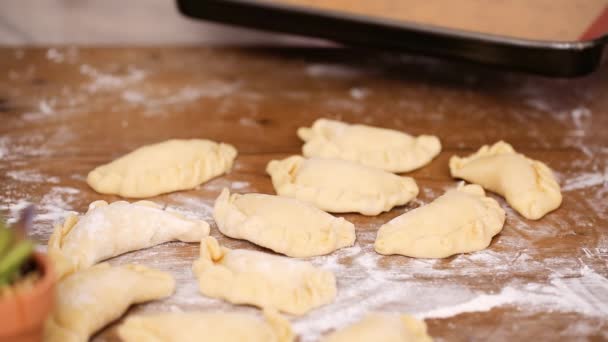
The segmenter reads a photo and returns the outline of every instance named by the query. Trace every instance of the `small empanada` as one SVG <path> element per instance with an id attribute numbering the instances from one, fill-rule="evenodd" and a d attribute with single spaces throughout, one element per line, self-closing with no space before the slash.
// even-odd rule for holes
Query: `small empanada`
<path id="1" fill-rule="evenodd" d="M 379 341 L 386 342 L 432 342 L 432 338 L 427 334 L 427 328 L 425 323 L 405 314 L 400 315 L 396 314 L 373 313 L 368 315 L 360 321 L 343 329 L 332 333 L 320 341 L 325 342 L 375 342 Z"/>
<path id="2" fill-rule="evenodd" d="M 208 237 L 201 242 L 200 257 L 193 265 L 193 270 L 199 281 L 200 292 L 209 297 L 220 298 L 236 304 L 247 304 L 269 309 L 274 309 L 296 315 L 301 315 L 317 307 L 330 303 L 336 297 L 336 281 L 334 275 L 329 271 L 319 269 L 307 262 L 250 250 L 233 250 L 220 246 L 213 237 Z"/>
<path id="3" fill-rule="evenodd" d="M 159 244 L 176 240 L 187 242 L 198 242 L 209 233 L 209 224 L 201 220 L 188 219 L 176 213 L 165 211 L 160 205 L 147 201 L 141 201 L 133 203 L 119 201 L 109 204 L 104 201 L 97 201 L 90 204 L 89 209 L 85 215 L 79 217 L 74 215 L 67 218 L 63 225 L 57 225 L 48 243 L 48 252 L 54 263 L 59 278 L 64 275 L 85 268 L 89 267 L 98 262 L 130 251 L 147 248 Z"/>
<path id="4" fill-rule="evenodd" d="M 351 212 L 358 212 L 364 215 L 377 215 L 384 211 L 388 211 L 396 206 L 405 204 L 418 195 L 418 188 L 414 180 L 409 177 L 398 176 L 383 170 L 366 166 L 355 162 L 336 159 L 305 158 L 298 156 L 292 156 L 280 161 L 274 160 L 269 163 L 266 170 L 271 176 L 274 187 L 278 195 L 295 198 L 312 204 L 325 211 L 338 213 Z"/>
<path id="5" fill-rule="evenodd" d="M 342 218 L 337 218 L 324 212 L 310 204 L 291 198 L 254 193 L 246 194 L 232 194 L 225 188 L 215 202 L 213 215 L 219 230 L 227 236 L 239 239 L 244 239 L 282 254 L 294 257 L 307 257 L 327 254 L 344 247 L 352 246 L 356 238 L 354 225 Z"/>
<path id="6" fill-rule="evenodd" d="M 53 312 L 47 320 L 44 335 L 44 342 L 83 342 L 88 341 L 91 335 L 112 321 L 118 318 L 133 304 L 164 298 L 172 294 L 175 287 L 174 279 L 167 273 L 137 265 L 125 265 L 113 267 L 106 263 L 102 263 L 68 276 L 57 284 L 57 294 L 55 307 Z"/>
<path id="7" fill-rule="evenodd" d="M 449 190 L 443 195 L 426 205 L 407 212 L 393 219 L 379 228 L 374 246 L 378 253 L 387 255 L 396 254 L 421 258 L 444 258 L 459 253 L 465 253 L 482 250 L 488 247 L 493 236 L 497 234 L 502 230 L 505 220 L 505 212 L 494 199 L 485 196 L 484 190 L 478 185 L 468 185 L 460 184 L 457 189 Z"/>
<path id="8" fill-rule="evenodd" d="M 451 157 L 449 164 L 451 175 L 479 185 L 504 197 L 509 204 L 524 217 L 534 220 L 542 218 L 547 213 L 556 209 L 561 205 L 562 197 L 559 186 L 551 170 L 542 162 L 530 159 L 515 151 L 511 145 L 502 140 L 491 146 L 485 144 L 474 154 L 463 158 L 456 156 Z"/>
<path id="9" fill-rule="evenodd" d="M 143 198 L 180 190 L 192 189 L 214 177 L 218 176 L 229 171 L 237 154 L 236 150 L 232 145 L 201 139 L 180 140 L 175 139 L 141 147 L 107 164 L 98 167 L 89 173 L 87 177 L 87 182 L 95 191 L 105 194 L 113 194 L 133 198 Z"/>
<path id="10" fill-rule="evenodd" d="M 198 342 L 202 341 L 209 342 L 290 342 L 295 339 L 289 321 L 273 311 L 264 310 L 264 320 L 256 316 L 242 313 L 210 312 L 165 313 L 142 315 L 128 317 L 124 323 L 119 326 L 118 334 L 124 342 Z"/>
<path id="11" fill-rule="evenodd" d="M 424 135 L 415 137 L 399 131 L 357 124 L 349 124 L 339 121 L 324 119 L 317 119 L 311 128 L 305 127 L 298 128 L 297 135 L 306 142 L 303 147 L 303 155 L 307 157 L 334 158 L 353 161 L 369 166 L 383 169 L 392 172 L 408 172 L 428 164 L 441 150 L 440 140 L 436 136 Z"/>

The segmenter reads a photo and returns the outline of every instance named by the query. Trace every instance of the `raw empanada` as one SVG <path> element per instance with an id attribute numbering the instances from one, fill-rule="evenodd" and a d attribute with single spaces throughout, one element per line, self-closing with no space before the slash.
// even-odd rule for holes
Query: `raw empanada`
<path id="1" fill-rule="evenodd" d="M 65 278 L 58 284 L 56 302 L 54 310 L 46 323 L 44 342 L 87 342 L 92 334 L 120 316 L 127 310 L 130 305 L 167 297 L 173 293 L 175 286 L 174 279 L 167 273 L 137 265 L 125 265 L 113 267 L 106 263 L 102 263 L 85 270 L 73 274 Z"/>
<path id="2" fill-rule="evenodd" d="M 530 159 L 515 151 L 511 145 L 502 140 L 491 146 L 485 145 L 472 155 L 464 158 L 453 156 L 449 163 L 452 176 L 477 184 L 504 197 L 509 204 L 522 215 L 529 219 L 539 219 L 549 212 L 558 208 L 562 201 L 562 197 L 559 186 L 552 172 L 544 163 Z"/>
<path id="3" fill-rule="evenodd" d="M 107 164 L 98 167 L 88 174 L 87 182 L 95 191 L 105 194 L 115 194 L 123 197 L 142 198 L 180 190 L 192 189 L 214 177 L 218 176 L 229 171 L 237 154 L 236 149 L 230 145 L 201 139 L 181 140 L 174 139 L 159 143 L 141 147 Z"/>
<path id="4" fill-rule="evenodd" d="M 198 242 L 209 233 L 209 225 L 205 221 L 188 219 L 176 213 L 168 212 L 157 204 L 147 201 L 142 201 L 131 203 L 120 201 L 109 204 L 104 201 L 97 201 L 90 204 L 89 209 L 86 214 L 80 217 L 73 215 L 68 218 L 63 225 L 58 225 L 50 238 L 48 245 L 48 252 L 54 263 L 59 277 L 78 270 L 89 267 L 98 262 L 130 251 L 151 247 L 158 244 L 176 240 L 187 242 Z"/>
<path id="5" fill-rule="evenodd" d="M 440 140 L 436 136 L 424 135 L 414 137 L 399 131 L 357 124 L 352 125 L 338 121 L 323 119 L 317 119 L 311 128 L 303 127 L 298 129 L 297 134 L 305 143 L 303 147 L 303 156 L 310 157 L 333 158 L 354 161 L 369 166 L 383 169 L 392 172 L 407 172 L 421 167 L 429 163 L 441 150 Z"/>
<path id="6" fill-rule="evenodd" d="M 294 257 L 307 257 L 327 254 L 344 247 L 352 246 L 356 239 L 354 225 L 342 218 L 337 218 L 320 210 L 310 204 L 291 198 L 254 193 L 246 194 L 231 194 L 225 188 L 215 202 L 213 215 L 219 229 L 224 234 L 233 238 L 244 239 L 282 254 Z"/>
<path id="7" fill-rule="evenodd" d="M 386 342 L 432 342 L 432 338 L 427 333 L 427 328 L 425 323 L 414 318 L 408 315 L 404 315 L 377 313 L 372 313 L 360 321 L 350 326 L 335 332 L 322 339 L 322 342 L 375 342 L 379 341 Z"/>
<path id="8" fill-rule="evenodd" d="M 201 242 L 200 257 L 193 265 L 193 270 L 199 281 L 200 291 L 206 296 L 223 299 L 236 304 L 247 304 L 270 309 L 274 309 L 296 315 L 301 315 L 315 308 L 331 302 L 336 297 L 336 281 L 332 272 L 319 269 L 307 262 L 250 250 L 233 250 L 220 246 L 213 237 L 208 237 Z"/>
<path id="9" fill-rule="evenodd" d="M 354 162 L 336 159 L 305 158 L 298 156 L 293 156 L 280 161 L 274 160 L 267 165 L 267 171 L 271 176 L 274 187 L 278 195 L 295 198 L 312 204 L 325 211 L 338 213 L 351 212 L 358 212 L 365 215 L 377 215 L 396 206 L 405 204 L 418 195 L 418 188 L 414 180 L 409 177 L 401 177 L 380 169 L 370 167 Z"/>
<path id="10" fill-rule="evenodd" d="M 254 315 L 239 313 L 216 312 L 212 313 L 200 312 L 151 314 L 128 317 L 124 323 L 119 326 L 118 333 L 124 342 L 203 342 L 290 342 L 295 339 L 289 322 L 275 312 L 264 310 L 264 320 Z"/>
<path id="11" fill-rule="evenodd" d="M 457 189 L 448 190 L 445 194 L 428 204 L 405 213 L 393 219 L 379 228 L 374 247 L 378 253 L 387 255 L 396 254 L 421 258 L 443 258 L 459 253 L 465 253 L 482 250 L 488 247 L 493 236 L 497 234 L 502 230 L 505 220 L 505 212 L 494 199 L 485 196 L 483 188 L 478 185 L 468 185 L 460 184 Z"/>

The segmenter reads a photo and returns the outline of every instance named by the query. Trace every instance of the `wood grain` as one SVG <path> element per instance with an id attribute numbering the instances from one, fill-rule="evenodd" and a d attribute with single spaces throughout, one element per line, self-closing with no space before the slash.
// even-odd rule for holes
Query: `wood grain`
<path id="1" fill-rule="evenodd" d="M 489 70 L 474 66 L 423 58 L 346 49 L 200 48 L 55 48 L 64 59 L 49 58 L 47 49 L 0 49 L 0 212 L 11 217 L 22 200 L 40 204 L 43 217 L 37 221 L 33 237 L 45 243 L 62 209 L 84 212 L 91 201 L 102 199 L 113 201 L 120 198 L 97 194 L 83 182 L 88 171 L 142 145 L 172 138 L 205 138 L 234 144 L 240 152 L 233 171 L 194 190 L 154 197 L 155 201 L 204 213 L 224 186 L 233 187 L 233 191 L 273 193 L 271 181 L 264 171 L 266 162 L 300 152 L 301 144 L 294 131 L 322 116 L 401 130 L 413 134 L 431 133 L 441 137 L 444 151 L 430 165 L 411 173 L 422 190 L 417 201 L 375 217 L 342 215 L 357 226 L 357 250 L 339 255 L 337 269 L 339 291 L 353 290 L 370 275 L 359 261 L 372 258 L 391 284 L 403 284 L 405 293 L 380 305 L 369 304 L 370 310 L 414 312 L 438 309 L 458 298 L 417 297 L 415 290 L 455 287 L 477 294 L 495 294 L 510 286 L 553 286 L 584 278 L 585 271 L 608 277 L 608 160 L 608 67 L 589 77 L 572 80 L 548 79 Z M 396 256 L 376 257 L 371 247 L 378 226 L 403 212 L 429 202 L 457 183 L 449 175 L 447 160 L 454 154 L 463 155 L 502 139 L 532 158 L 544 161 L 555 171 L 564 189 L 563 206 L 539 221 L 527 221 L 510 209 L 502 199 L 496 197 L 507 210 L 507 223 L 485 254 L 456 256 L 434 262 Z M 589 313 L 539 307 L 521 302 L 499 305 L 482 312 L 467 312 L 442 318 L 427 319 L 431 335 L 439 341 L 504 340 L 608 340 L 607 286 L 601 282 L 584 287 L 585 295 L 570 287 L 556 287 L 564 296 L 573 295 L 591 308 Z M 256 311 L 249 307 L 238 307 L 199 296 L 189 269 L 199 249 L 195 244 L 171 243 L 116 258 L 112 263 L 140 262 L 171 271 L 179 281 L 176 298 L 138 306 L 129 312 L 168 310 L 203 310 L 210 309 Z M 353 308 L 382 289 L 361 289 L 353 299 L 333 304 L 309 315 L 348 316 Z M 307 336 L 307 318 L 293 318 L 305 342 L 336 327 L 330 324 Z M 257 249 L 253 244 L 222 237 L 213 225 L 211 234 L 230 247 Z M 112 326 L 96 337 L 100 339 L 116 340 Z M 312 258 L 313 262 L 321 264 L 328 258 Z"/>

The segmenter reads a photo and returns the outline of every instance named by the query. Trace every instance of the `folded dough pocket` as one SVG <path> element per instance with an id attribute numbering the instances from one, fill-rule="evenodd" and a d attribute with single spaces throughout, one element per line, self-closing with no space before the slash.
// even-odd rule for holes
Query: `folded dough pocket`
<path id="1" fill-rule="evenodd" d="M 445 258 L 454 254 L 478 251 L 488 247 L 492 238 L 502 230 L 505 220 L 505 212 L 494 199 L 485 196 L 484 190 L 478 185 L 468 185 L 460 184 L 457 189 L 452 189 L 428 204 L 405 213 L 393 219 L 379 228 L 374 246 L 378 253 L 387 255 L 394 254 L 423 258 Z"/>
<path id="2" fill-rule="evenodd" d="M 53 312 L 45 324 L 44 341 L 49 342 L 81 342 L 88 341 L 92 334 L 119 317 L 127 310 L 130 305 L 167 297 L 173 293 L 175 286 L 174 279 L 167 273 L 137 265 L 125 265 L 113 267 L 106 263 L 102 263 L 85 270 L 69 275 L 57 284 L 56 304 Z"/>
<path id="3" fill-rule="evenodd" d="M 305 157 L 334 158 L 353 161 L 369 166 L 379 168 L 392 172 L 406 172 L 414 170 L 427 164 L 438 155 L 441 149 L 441 144 L 437 136 L 427 135 L 422 135 L 415 137 L 399 131 L 357 124 L 351 124 L 322 118 L 315 121 L 311 128 L 303 127 L 298 129 L 297 134 L 305 143 L 302 150 Z"/>
<path id="4" fill-rule="evenodd" d="M 97 201 L 90 204 L 87 213 L 81 216 L 71 216 L 61 225 L 56 226 L 48 244 L 48 252 L 55 265 L 59 278 L 66 274 L 89 267 L 100 261 L 131 251 L 147 248 L 170 241 L 198 242 L 209 234 L 209 225 L 205 221 L 186 218 L 176 213 L 166 211 L 160 205 L 147 201 L 142 201 L 131 203 L 120 201 L 109 204 L 104 201 Z"/>
<path id="5" fill-rule="evenodd" d="M 403 314 L 371 313 L 361 320 L 347 327 L 332 333 L 321 340 L 321 342 L 350 342 L 354 341 L 361 342 L 374 342 L 378 341 L 391 342 L 432 342 L 432 338 L 428 335 L 426 324 L 422 321 L 416 319 L 409 315 Z"/>
<path id="6" fill-rule="evenodd" d="M 154 341 L 173 342 L 240 342 L 244 341 L 253 342 L 293 342 L 294 336 L 290 324 L 287 320 L 272 310 L 265 310 L 263 319 L 255 315 L 239 313 L 217 312 L 208 312 L 166 313 L 142 315 L 127 318 L 125 322 L 119 326 L 118 333 L 121 339 L 125 342 Z"/>
<path id="7" fill-rule="evenodd" d="M 278 195 L 294 198 L 310 203 L 323 210 L 336 213 L 357 212 L 366 215 L 377 215 L 396 206 L 405 204 L 417 196 L 419 190 L 414 180 L 409 177 L 399 176 L 377 168 L 370 167 L 354 162 L 337 159 L 305 158 L 298 156 L 292 156 L 283 160 L 273 160 L 267 166 L 267 172 L 272 178 L 273 185 Z"/>
<path id="8" fill-rule="evenodd" d="M 220 246 L 213 237 L 208 237 L 201 242 L 200 257 L 193 265 L 193 271 L 198 279 L 201 293 L 209 297 L 220 298 L 236 304 L 250 304 L 261 308 L 274 309 L 296 315 L 301 315 L 317 307 L 330 303 L 336 297 L 336 281 L 334 276 L 331 272 L 319 269 L 307 262 L 250 250 L 233 250 Z"/>
<path id="9" fill-rule="evenodd" d="M 192 189 L 214 177 L 218 176 L 229 171 L 237 154 L 236 149 L 230 145 L 202 139 L 179 140 L 174 139 L 159 143 L 143 146 L 109 163 L 96 168 L 87 175 L 87 182 L 95 191 L 105 194 L 113 194 L 133 198 L 143 198 L 180 190 Z"/>
<path id="10" fill-rule="evenodd" d="M 562 197 L 559 186 L 552 172 L 547 165 L 539 161 L 533 160 L 515 151 L 511 145 L 502 140 L 491 146 L 485 144 L 475 153 L 467 157 L 452 156 L 449 163 L 452 176 L 477 184 L 504 197 L 511 206 L 523 216 L 529 219 L 539 219 L 549 212 L 556 209 L 561 205 Z"/>
<path id="11" fill-rule="evenodd" d="M 246 240 L 279 253 L 294 257 L 307 257 L 327 254 L 344 247 L 352 246 L 356 239 L 354 225 L 342 218 L 335 217 L 319 209 L 308 203 L 291 198 L 254 193 L 244 194 L 231 194 L 225 188 L 215 202 L 213 215 L 219 229 L 223 234 L 233 238 Z"/>

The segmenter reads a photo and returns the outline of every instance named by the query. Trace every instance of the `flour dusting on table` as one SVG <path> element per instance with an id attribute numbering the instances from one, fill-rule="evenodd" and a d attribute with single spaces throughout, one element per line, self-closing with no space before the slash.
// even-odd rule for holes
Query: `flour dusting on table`
<path id="1" fill-rule="evenodd" d="M 315 86 L 307 88 L 301 85 L 282 86 L 268 94 L 264 84 L 253 84 L 243 75 L 231 75 L 228 69 L 219 72 L 191 69 L 194 76 L 167 83 L 166 75 L 176 75 L 142 59 L 118 65 L 113 61 L 90 63 L 74 48 L 49 48 L 40 54 L 42 61 L 58 71 L 68 72 L 80 81 L 63 84 L 49 77 L 49 87 L 42 85 L 33 93 L 24 92 L 42 76 L 42 67 L 31 60 L 30 52 L 15 49 L 14 58 L 24 62 L 7 71 L 7 98 L 23 101 L 12 105 L 6 117 L 13 125 L 0 136 L 0 186 L 0 213 L 14 223 L 21 209 L 34 202 L 40 210 L 31 233 L 35 239 L 45 243 L 55 225 L 77 210 L 82 214 L 91 199 L 99 196 L 85 186 L 86 168 L 70 171 L 69 176 L 53 174 L 54 167 L 32 168 L 28 163 L 41 160 L 52 166 L 59 158 L 86 163 L 108 151 L 91 145 L 86 156 L 74 142 L 88 141 L 89 123 L 108 113 L 121 114 L 114 127 L 126 142 L 127 130 L 135 130 L 135 140 L 149 138 L 143 126 L 137 127 L 134 117 L 144 118 L 145 123 L 172 119 L 181 113 L 229 118 L 235 129 L 263 135 L 263 112 L 278 103 L 298 120 L 311 119 L 298 112 L 385 126 L 393 125 L 406 130 L 418 122 L 439 126 L 453 114 L 466 113 L 453 129 L 467 129 L 473 122 L 489 122 L 483 138 L 521 137 L 520 143 L 544 162 L 548 149 L 575 151 L 577 157 L 565 164 L 556 157 L 547 161 L 559 175 L 565 203 L 571 209 L 568 217 L 550 214 L 539 223 L 526 220 L 495 196 L 508 215 L 506 226 L 486 250 L 439 260 L 376 255 L 372 247 L 378 224 L 358 225 L 356 245 L 325 256 L 306 259 L 316 266 L 335 272 L 338 283 L 337 300 L 302 317 L 289 317 L 301 342 L 317 341 L 321 335 L 354 322 L 370 311 L 406 312 L 427 319 L 439 319 L 498 309 L 510 309 L 528 313 L 567 312 L 603 319 L 608 315 L 608 285 L 606 266 L 608 258 L 608 238 L 597 233 L 608 214 L 608 147 L 590 145 L 590 133 L 604 115 L 591 100 L 604 95 L 568 83 L 570 98 L 557 98 L 555 90 L 567 83 L 505 76 L 486 86 L 484 73 L 451 80 L 443 88 L 442 63 L 434 60 L 420 63 L 420 59 L 398 58 L 414 67 L 427 69 L 429 79 L 402 80 L 380 77 L 381 62 L 367 67 L 320 61 L 316 62 L 282 59 L 285 74 Z M 172 242 L 110 259 L 111 264 L 137 263 L 167 271 L 176 279 L 176 293 L 166 299 L 136 306 L 134 310 L 146 312 L 208 310 L 260 312 L 251 306 L 238 306 L 200 295 L 191 267 L 200 250 L 197 243 Z M 244 162 L 237 162 L 233 174 L 211 180 L 194 191 L 171 193 L 153 200 L 173 211 L 209 222 L 212 235 L 234 248 L 257 249 L 252 244 L 223 237 L 213 223 L 213 195 L 225 187 L 238 192 L 254 191 L 258 183 L 245 181 L 264 174 L 252 172 Z M 450 180 L 430 177 L 423 168 L 415 178 L 422 183 L 420 196 L 401 212 L 429 202 L 456 184 Z M 458 149 L 475 149 L 480 132 L 473 132 L 461 141 L 442 137 L 448 156 Z M 571 324 L 564 333 L 579 337 L 595 333 L 597 328 L 582 320 Z M 590 241 L 565 257 L 558 253 L 561 239 Z M 512 133 L 513 126 L 503 125 L 506 117 L 526 127 L 526 134 Z M 255 73 L 270 70 L 265 61 L 253 55 Z M 391 95 L 383 108 L 370 107 L 373 99 Z M 486 104 L 505 117 L 488 118 Z M 597 213 L 596 217 L 581 215 L 579 209 L 589 207 Z M 506 96 L 514 96 L 509 107 L 500 113 Z M 72 123 L 85 122 L 82 132 L 73 129 Z M 550 123 L 555 131 L 543 131 L 540 123 Z M 170 64 L 171 72 L 184 69 Z M 95 136 L 103 146 L 106 137 Z M 434 101 L 423 101 L 430 93 Z M 496 282 L 486 281 L 489 273 Z M 455 102 L 465 105 L 454 109 Z"/>

